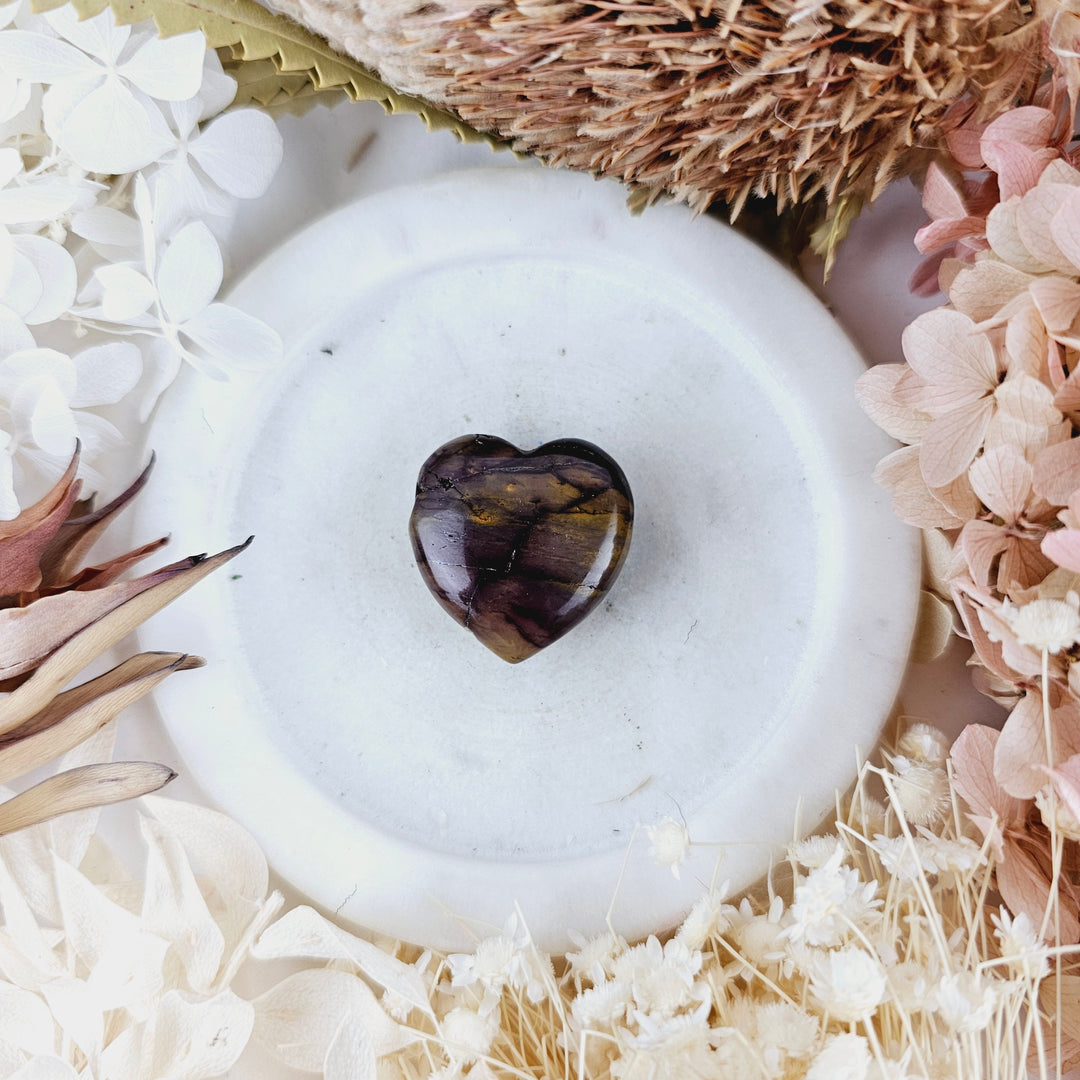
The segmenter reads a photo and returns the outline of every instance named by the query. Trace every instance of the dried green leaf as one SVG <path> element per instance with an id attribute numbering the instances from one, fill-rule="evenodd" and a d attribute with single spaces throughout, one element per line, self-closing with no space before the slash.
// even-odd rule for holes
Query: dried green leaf
<path id="1" fill-rule="evenodd" d="M 478 132 L 453 115 L 416 98 L 396 92 L 358 62 L 328 46 L 327 42 L 288 18 L 270 12 L 253 0 L 70 0 L 81 16 L 90 17 L 111 6 L 118 23 L 129 24 L 152 18 L 162 37 L 201 29 L 210 48 L 230 50 L 233 56 L 246 62 L 270 60 L 283 76 L 269 100 L 274 102 L 280 94 L 289 97 L 303 88 L 298 75 L 316 91 L 343 91 L 354 100 L 377 100 L 388 113 L 412 113 L 418 115 L 430 130 L 450 130 L 462 141 L 486 141 L 495 146 L 505 145 L 499 138 Z M 68 0 L 36 0 L 35 10 L 49 10 L 62 6 Z M 264 66 L 259 73 L 264 82 L 259 93 L 269 95 L 273 87 Z"/>
<path id="2" fill-rule="evenodd" d="M 167 766 L 148 762 L 123 762 L 90 765 L 60 773 L 34 786 L 0 805 L 0 835 L 28 827 L 64 813 L 100 806 L 133 798 L 158 790 L 178 775 Z"/>
<path id="3" fill-rule="evenodd" d="M 812 230 L 810 244 L 811 250 L 823 258 L 824 262 L 823 275 L 825 279 L 829 277 L 839 245 L 847 236 L 863 208 L 866 201 L 865 196 L 860 192 L 844 194 L 830 205 L 824 220 Z"/>

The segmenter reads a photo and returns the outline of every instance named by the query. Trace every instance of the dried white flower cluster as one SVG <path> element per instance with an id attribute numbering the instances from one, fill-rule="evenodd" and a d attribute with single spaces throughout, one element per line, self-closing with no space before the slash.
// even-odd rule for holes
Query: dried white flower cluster
<path id="1" fill-rule="evenodd" d="M 159 39 L 152 23 L 118 27 L 110 9 L 81 23 L 70 6 L 34 16 L 25 0 L 0 5 L 0 521 L 15 517 L 20 504 L 62 473 L 79 439 L 84 476 L 96 483 L 91 464 L 101 453 L 124 442 L 120 430 L 97 410 L 134 395 L 143 419 L 184 361 L 217 378 L 231 370 L 270 362 L 282 351 L 278 336 L 260 321 L 214 299 L 224 278 L 221 251 L 208 223 L 225 227 L 237 199 L 258 196 L 267 189 L 281 159 L 281 140 L 273 119 L 254 108 L 225 112 L 237 89 L 200 32 Z"/>
<path id="2" fill-rule="evenodd" d="M 791 845 L 788 880 L 775 876 L 767 896 L 729 899 L 723 886 L 701 897 L 672 936 L 631 945 L 612 930 L 590 940 L 576 935 L 576 950 L 554 961 L 536 947 L 519 915 L 469 953 L 445 956 L 349 934 L 306 906 L 274 919 L 282 899 L 268 890 L 266 864 L 254 841 L 235 823 L 212 810 L 149 797 L 140 826 L 147 853 L 144 880 L 132 881 L 95 835 L 98 811 L 85 811 L 0 839 L 0 1077 L 4 1080 L 199 1080 L 227 1073 L 253 1037 L 288 1066 L 334 1080 L 491 1080 L 495 1077 L 579 1076 L 597 1080 L 838 1080 L 926 1080 L 944 1076 L 1026 1078 L 1030 1053 L 1042 1077 L 1052 1075 L 1057 1035 L 1038 1026 L 1036 1005 L 1052 1014 L 1055 988 L 1068 995 L 1079 983 L 1029 918 L 985 905 L 994 852 L 968 837 L 944 769 L 945 744 L 938 731 L 918 724 L 897 741 L 888 771 L 866 765 L 835 834 L 810 837 Z M 249 1001 L 231 985 L 241 966 L 285 959 L 308 964 Z M 108 728 L 61 763 L 61 769 L 107 756 L 112 737 Z M 1080 1050 L 1080 1020 L 1063 1011 L 1062 1058 Z M 927 774 L 910 790 L 903 785 L 919 769 Z M 661 844 L 661 866 L 672 866 Z"/>

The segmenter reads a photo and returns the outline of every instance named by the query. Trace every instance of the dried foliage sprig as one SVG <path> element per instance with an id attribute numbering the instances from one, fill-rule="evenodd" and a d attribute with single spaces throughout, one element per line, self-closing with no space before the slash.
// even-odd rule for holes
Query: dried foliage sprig
<path id="1" fill-rule="evenodd" d="M 822 1080 L 846 1077 L 904 1080 L 940 1076 L 1027 1078 L 1029 1064 L 1040 1077 L 1080 1059 L 1080 1015 L 1048 1004 L 1069 996 L 1077 976 L 1073 952 L 1049 947 L 1030 917 L 997 909 L 991 887 L 996 858 L 993 845 L 968 821 L 946 769 L 947 743 L 934 727 L 911 725 L 885 753 L 885 765 L 863 765 L 853 795 L 838 807 L 835 832 L 794 842 L 785 865 L 761 894 L 732 898 L 725 884 L 709 889 L 670 938 L 630 945 L 613 928 L 557 959 L 537 949 L 519 915 L 469 953 L 447 955 L 393 946 L 398 964 L 388 969 L 367 943 L 339 929 L 308 908 L 295 908 L 268 930 L 252 952 L 259 959 L 305 956 L 326 966 L 293 975 L 255 1001 L 254 1035 L 290 1065 L 337 1080 L 358 1074 L 402 1078 L 578 1076 L 598 1080 L 777 1077 Z M 686 845 L 660 844 L 667 865 Z"/>
<path id="2" fill-rule="evenodd" d="M 950 105 L 970 92 L 991 112 L 1031 91 L 1040 72 L 1041 20 L 1024 4 L 994 0 L 919 5 L 883 0 L 737 0 L 719 5 L 708 0 L 637 0 L 583 6 L 562 0 L 411 3 L 401 0 L 278 0 L 280 8 L 383 75 L 390 84 L 452 110 L 479 130 L 498 132 L 518 148 L 557 164 L 617 177 L 648 195 L 667 192 L 701 210 L 719 198 L 737 212 L 749 196 L 773 196 L 779 207 L 820 193 L 843 202 L 820 241 L 827 246 L 857 206 L 876 195 L 898 171 L 917 167 L 921 150 L 941 138 Z"/>
<path id="3" fill-rule="evenodd" d="M 8 783 L 48 763 L 87 740 L 172 673 L 200 666 L 201 659 L 180 654 L 146 653 L 132 657 L 105 674 L 63 691 L 73 677 L 148 617 L 238 553 L 246 544 L 211 557 L 196 556 L 126 582 L 117 579 L 131 566 L 163 546 L 162 538 L 90 568 L 81 564 L 96 540 L 144 486 L 150 467 L 123 493 L 99 510 L 88 500 L 80 500 L 77 451 L 63 477 L 44 498 L 0 526 L 0 687 L 11 692 L 0 698 L 0 784 Z M 0 835 L 60 814 L 137 796 L 161 787 L 176 775 L 165 765 L 133 762 L 85 766 L 52 778 L 0 804 Z"/>
<path id="4" fill-rule="evenodd" d="M 1031 918 L 999 909 L 991 885 L 997 861 L 995 847 L 968 819 L 947 771 L 948 744 L 936 728 L 915 723 L 887 747 L 881 764 L 863 764 L 853 793 L 838 808 L 834 832 L 795 841 L 765 890 L 736 898 L 720 883 L 706 892 L 671 936 L 631 945 L 612 928 L 561 957 L 549 957 L 534 944 L 520 914 L 469 952 L 448 955 L 348 933 L 306 905 L 272 922 L 282 898 L 268 891 L 266 863 L 253 840 L 236 823 L 215 812 L 165 799 L 149 798 L 141 824 L 147 855 L 144 881 L 123 880 L 82 814 L 0 840 L 0 901 L 13 936 L 0 939 L 4 1005 L 35 1021 L 3 1046 L 13 1068 L 50 1063 L 49 1076 L 170 1077 L 185 1080 L 225 1075 L 252 1037 L 288 1066 L 335 1080 L 445 1080 L 571 1076 L 600 1080 L 742 1080 L 757 1076 L 791 1080 L 924 1080 L 937 1076 L 1047 1078 L 1080 1061 L 1079 967 L 1074 949 L 1051 947 Z M 280 977 L 260 962 L 292 961 L 295 970 L 248 1001 L 232 988 L 246 958 L 249 976 Z M 685 852 L 685 842 L 655 845 L 665 866 Z"/>

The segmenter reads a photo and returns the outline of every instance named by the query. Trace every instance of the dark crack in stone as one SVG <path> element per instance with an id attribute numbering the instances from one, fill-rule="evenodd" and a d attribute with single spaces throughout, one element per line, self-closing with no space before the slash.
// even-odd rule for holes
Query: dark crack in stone
<path id="1" fill-rule="evenodd" d="M 522 661 L 559 638 L 576 625 L 605 597 L 624 561 L 632 535 L 633 501 L 625 475 L 613 459 L 592 443 L 572 439 L 556 440 L 526 454 L 498 437 L 468 434 L 444 445 L 429 457 L 420 471 L 410 530 L 414 553 L 425 582 L 442 607 L 492 651 L 511 664 Z"/>

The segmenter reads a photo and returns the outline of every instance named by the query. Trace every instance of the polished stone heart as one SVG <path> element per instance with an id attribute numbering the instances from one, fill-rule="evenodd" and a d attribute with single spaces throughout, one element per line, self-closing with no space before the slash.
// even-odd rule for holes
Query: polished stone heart
<path id="1" fill-rule="evenodd" d="M 431 455 L 421 468 L 410 526 L 414 553 L 425 582 L 443 608 L 501 658 L 513 664 L 527 658 L 568 632 L 603 599 L 623 564 L 632 534 L 633 501 L 625 475 L 611 457 L 589 442 L 568 439 L 549 442 L 526 454 L 498 437 L 469 434 L 448 443 Z"/>

